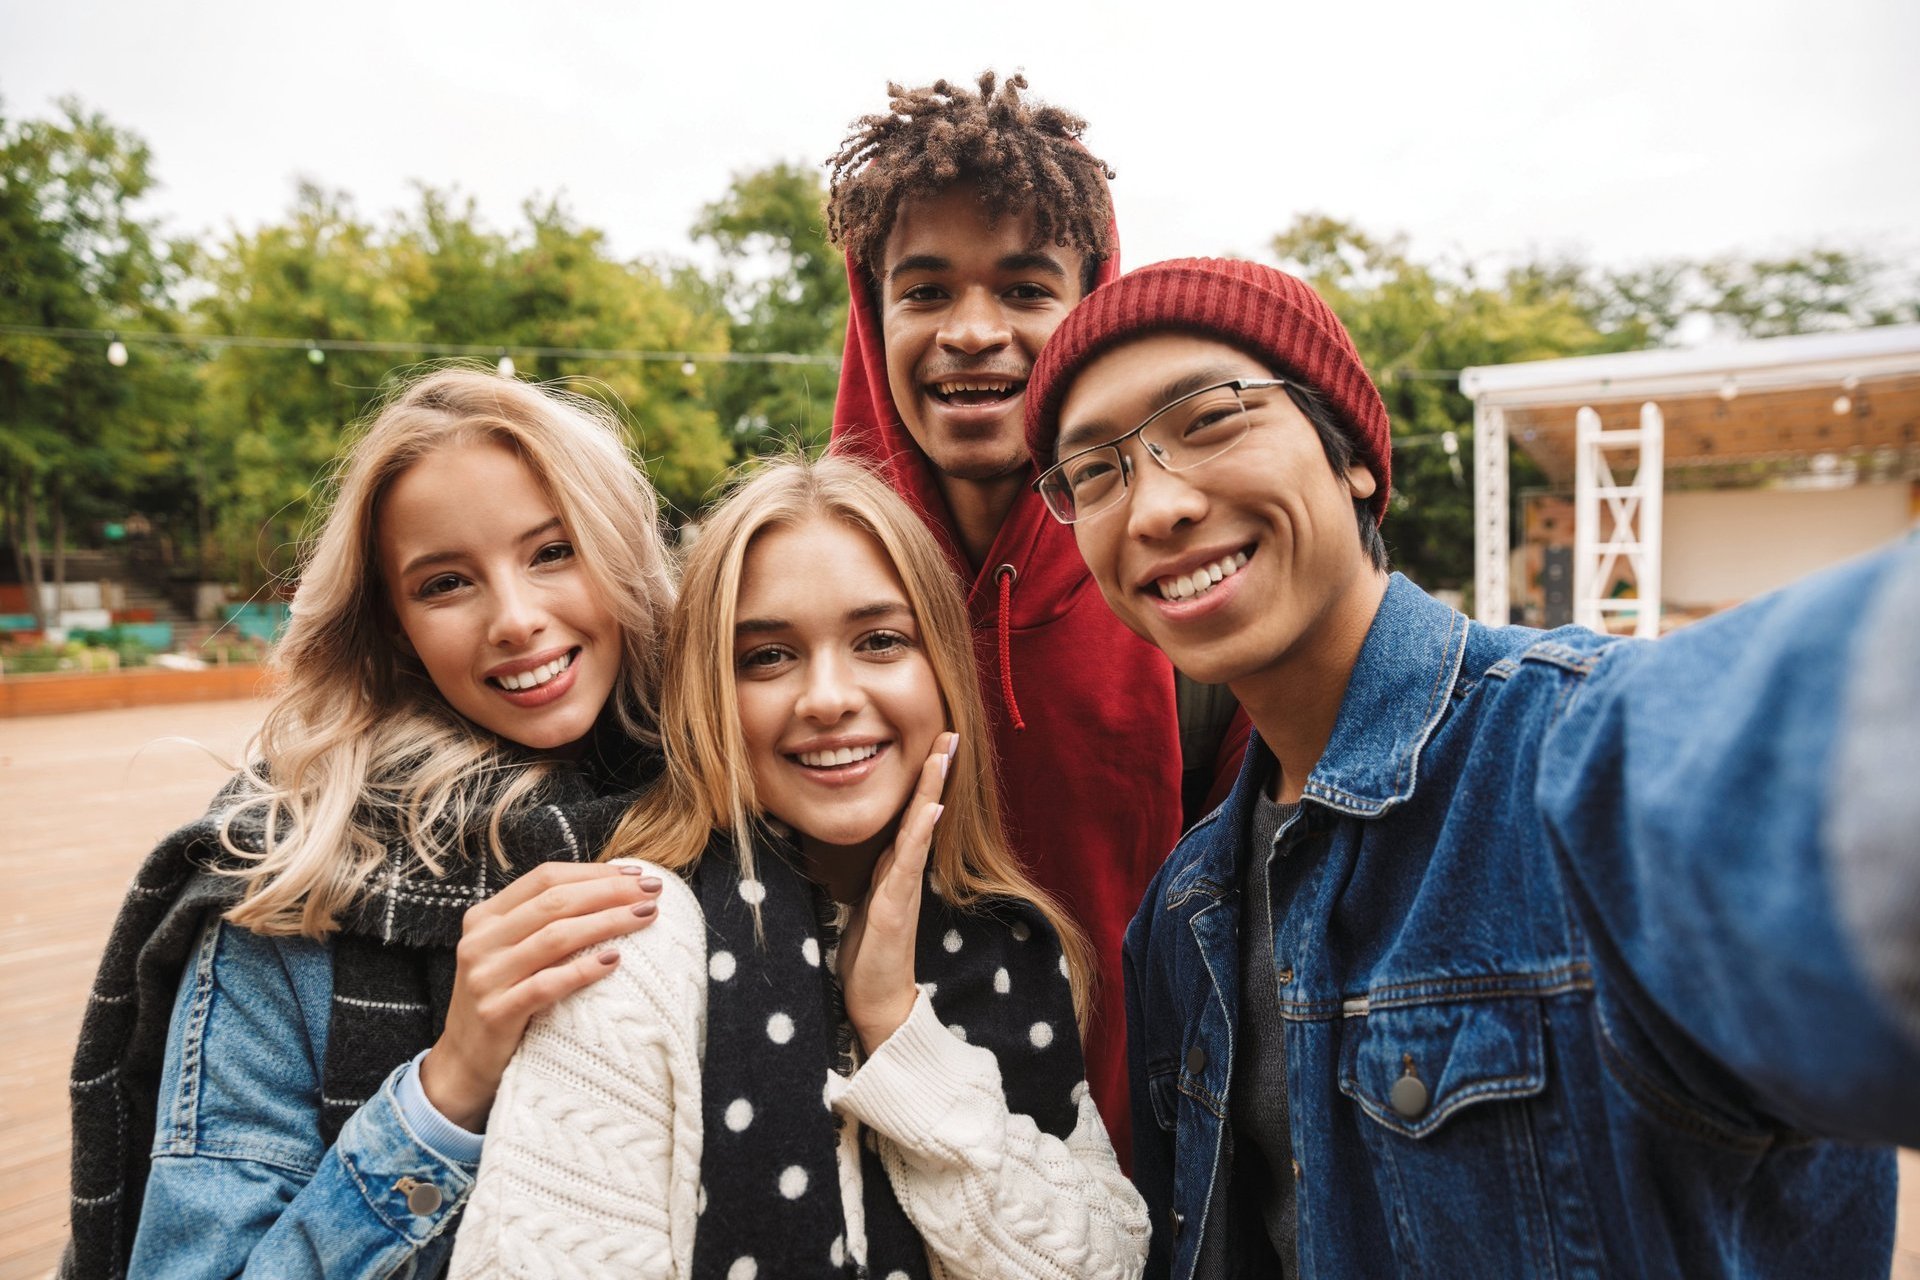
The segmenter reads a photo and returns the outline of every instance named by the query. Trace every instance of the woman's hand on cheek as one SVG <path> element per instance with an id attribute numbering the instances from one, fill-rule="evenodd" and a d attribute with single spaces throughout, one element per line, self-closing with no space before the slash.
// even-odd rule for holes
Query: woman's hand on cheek
<path id="1" fill-rule="evenodd" d="M 567 995 L 613 972 L 619 958 L 615 950 L 581 951 L 651 924 L 661 883 L 656 874 L 631 864 L 580 864 L 553 862 L 541 865 L 465 913 L 452 996 L 444 1031 L 420 1066 L 420 1083 L 429 1101 L 448 1120 L 470 1131 L 482 1130 L 503 1073 L 531 1017 Z"/>
<path id="2" fill-rule="evenodd" d="M 876 859 L 867 895 L 855 912 L 839 948 L 839 966 L 848 1017 L 868 1054 L 872 1053 L 904 1023 L 916 999 L 914 956 L 923 882 L 933 830 L 943 809 L 940 798 L 959 736 L 950 732 L 938 736 L 906 806 L 894 842 Z"/>

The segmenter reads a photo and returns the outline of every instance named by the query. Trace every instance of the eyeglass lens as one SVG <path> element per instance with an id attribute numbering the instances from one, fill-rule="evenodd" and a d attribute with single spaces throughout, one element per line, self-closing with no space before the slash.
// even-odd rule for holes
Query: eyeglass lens
<path id="1" fill-rule="evenodd" d="M 1206 389 L 1164 407 L 1134 432 L 1154 459 L 1168 471 L 1184 471 L 1219 456 L 1245 435 L 1249 427 L 1244 405 L 1236 388 L 1225 386 Z M 1118 442 L 1081 453 L 1062 466 L 1044 487 L 1044 496 L 1056 515 L 1069 522 L 1084 519 L 1124 499 L 1129 483 L 1119 444 L 1125 437 Z"/>

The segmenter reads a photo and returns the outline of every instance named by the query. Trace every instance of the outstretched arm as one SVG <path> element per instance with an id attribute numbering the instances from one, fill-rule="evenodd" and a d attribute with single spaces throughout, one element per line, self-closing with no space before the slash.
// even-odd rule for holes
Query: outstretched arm
<path id="1" fill-rule="evenodd" d="M 1920 541 L 1855 563 L 1650 644 L 1609 650 L 1543 745 L 1538 796 L 1601 960 L 1626 975 L 1621 998 L 1642 1003 L 1642 1015 L 1670 1020 L 1751 1093 L 1733 1102 L 1808 1132 L 1873 1141 L 1920 1142 L 1920 925 L 1920 784 L 1913 749 L 1920 741 L 1920 668 L 1913 631 L 1920 618 Z"/>

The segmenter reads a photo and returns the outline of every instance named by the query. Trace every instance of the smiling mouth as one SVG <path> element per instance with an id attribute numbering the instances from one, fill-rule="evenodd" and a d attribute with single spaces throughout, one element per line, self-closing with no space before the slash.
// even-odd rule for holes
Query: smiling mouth
<path id="1" fill-rule="evenodd" d="M 885 743 L 871 743 L 856 747 L 845 747 L 836 749 L 796 753 L 791 757 L 806 767 L 819 769 L 844 767 L 866 761 L 879 753 Z"/>
<path id="2" fill-rule="evenodd" d="M 975 378 L 963 380 L 954 380 L 928 386 L 929 391 L 936 400 L 952 406 L 966 408 L 998 405 L 1013 399 L 1025 390 L 1026 380 L 1011 379 Z"/>
<path id="3" fill-rule="evenodd" d="M 1248 552 L 1241 550 L 1195 570 L 1188 574 L 1165 577 L 1156 580 L 1154 585 L 1165 601 L 1184 601 L 1204 595 L 1227 578 L 1234 576 L 1249 560 Z"/>
<path id="4" fill-rule="evenodd" d="M 581 650 L 575 648 L 544 665 L 522 673 L 497 677 L 487 677 L 487 683 L 509 692 L 522 692 L 543 687 L 571 667 Z"/>

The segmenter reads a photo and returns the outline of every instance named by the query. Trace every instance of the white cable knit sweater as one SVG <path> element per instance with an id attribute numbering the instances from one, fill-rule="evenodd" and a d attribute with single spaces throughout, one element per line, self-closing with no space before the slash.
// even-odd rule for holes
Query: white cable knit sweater
<path id="1" fill-rule="evenodd" d="M 614 974 L 574 995 L 532 1023 L 493 1104 L 481 1168 L 460 1227 L 450 1274 L 458 1278 L 683 1277 L 690 1275 L 700 1205 L 701 1093 L 707 977 L 706 927 L 693 891 L 678 876 L 652 868 L 664 881 L 656 924 L 618 942 L 622 959 Z M 948 1280 L 1031 1277 L 1058 1280 L 1137 1277 L 1144 1267 L 1149 1227 L 1144 1203 L 1121 1171 L 1098 1113 L 1081 1085 L 1076 1127 L 1065 1141 L 1041 1132 L 1028 1116 L 1009 1114 L 994 1054 L 961 1041 L 940 1024 L 924 990 L 905 1024 L 848 1080 L 822 1067 L 824 1096 L 847 1121 L 839 1152 L 840 1186 L 853 1256 L 865 1260 L 858 1144 L 862 1127 L 869 1129 L 896 1196 L 927 1246 L 933 1276 Z M 780 1259 L 762 1259 L 759 1275 L 781 1275 Z"/>

